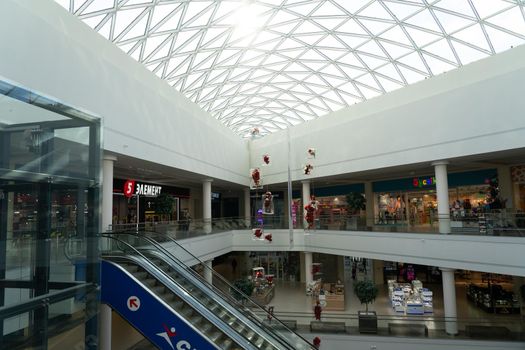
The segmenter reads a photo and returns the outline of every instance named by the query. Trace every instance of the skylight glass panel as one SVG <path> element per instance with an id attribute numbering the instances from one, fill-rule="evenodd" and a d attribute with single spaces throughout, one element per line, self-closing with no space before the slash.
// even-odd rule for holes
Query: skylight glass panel
<path id="1" fill-rule="evenodd" d="M 525 42 L 524 1 L 499 0 L 261 0 L 243 1 L 239 0 L 195 1 L 167 0 L 160 1 L 144 0 L 115 1 L 111 0 L 55 0 L 62 6 L 147 68 L 240 135 L 247 137 L 256 126 L 262 135 L 321 116 L 361 101 L 484 58 Z"/>

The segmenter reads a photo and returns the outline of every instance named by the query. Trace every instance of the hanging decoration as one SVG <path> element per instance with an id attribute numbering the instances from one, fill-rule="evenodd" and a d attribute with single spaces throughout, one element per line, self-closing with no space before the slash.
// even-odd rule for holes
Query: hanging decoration
<path id="1" fill-rule="evenodd" d="M 272 241 L 272 234 L 268 234 L 264 236 L 264 239 L 271 243 Z"/>
<path id="2" fill-rule="evenodd" d="M 270 163 L 270 155 L 266 154 L 264 154 L 263 157 L 263 165 L 269 165 Z"/>
<path id="3" fill-rule="evenodd" d="M 316 155 L 316 151 L 315 148 L 308 148 L 307 153 L 307 158 L 310 159 L 315 159 Z"/>
<path id="4" fill-rule="evenodd" d="M 313 170 L 313 165 L 309 163 L 305 165 L 303 169 L 304 175 L 310 175 L 312 170 Z"/>
<path id="5" fill-rule="evenodd" d="M 251 178 L 250 187 L 252 189 L 260 189 L 264 186 L 262 186 L 262 182 L 261 173 L 259 168 L 254 168 L 250 170 L 250 174 Z"/>
<path id="6" fill-rule="evenodd" d="M 252 232 L 254 236 L 255 237 L 259 239 L 262 237 L 263 233 L 263 229 L 261 228 L 256 228 L 252 229 Z"/>
<path id="7" fill-rule="evenodd" d="M 262 195 L 263 208 L 262 209 L 263 214 L 268 215 L 273 215 L 274 213 L 274 205 L 272 192 L 268 191 Z"/>
<path id="8" fill-rule="evenodd" d="M 319 203 L 316 199 L 315 196 L 312 195 L 308 204 L 304 206 L 305 212 L 305 220 L 307 223 L 307 229 L 311 229 L 314 228 L 315 218 L 317 211 L 318 211 Z"/>
<path id="9" fill-rule="evenodd" d="M 251 129 L 250 132 L 251 137 L 254 138 L 258 137 L 260 135 L 260 131 L 259 128 L 255 127 Z"/>

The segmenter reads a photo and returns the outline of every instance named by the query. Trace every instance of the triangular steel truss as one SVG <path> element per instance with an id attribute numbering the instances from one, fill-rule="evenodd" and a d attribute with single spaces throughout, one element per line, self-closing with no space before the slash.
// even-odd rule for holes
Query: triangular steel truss
<path id="1" fill-rule="evenodd" d="M 525 0 L 255 0 L 251 1 L 229 0 L 206 1 L 195 0 L 55 0 L 120 48 L 240 135 L 247 137 L 255 126 L 262 135 L 304 122 L 434 75 L 442 73 L 521 44 L 525 41 Z"/>

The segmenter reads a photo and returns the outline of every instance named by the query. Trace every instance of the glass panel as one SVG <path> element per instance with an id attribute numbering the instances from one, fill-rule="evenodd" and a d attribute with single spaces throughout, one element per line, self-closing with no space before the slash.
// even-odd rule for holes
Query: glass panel
<path id="1" fill-rule="evenodd" d="M 59 348 L 77 348 L 84 343 L 84 337 L 97 338 L 96 322 L 88 322 L 96 313 L 98 303 L 94 297 L 87 298 L 84 292 L 76 292 L 80 282 L 98 283 L 98 238 L 94 238 L 98 232 L 98 192 L 100 161 L 100 124 L 98 120 L 82 112 L 47 97 L 4 81 L 0 81 L 0 333 L 0 348 L 13 348 L 17 343 L 37 348 L 47 343 L 64 344 L 66 338 L 69 345 L 55 345 Z M 66 300 L 52 299 L 58 293 L 72 289 Z M 73 332 L 67 337 L 60 339 L 54 337 L 65 332 Z M 52 305 L 43 307 L 42 298 L 48 300 Z M 73 255 L 66 247 L 75 247 Z"/>

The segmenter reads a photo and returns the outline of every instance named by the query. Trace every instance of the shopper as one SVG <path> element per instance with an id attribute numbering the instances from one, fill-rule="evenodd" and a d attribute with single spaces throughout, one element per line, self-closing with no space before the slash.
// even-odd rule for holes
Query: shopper
<path id="1" fill-rule="evenodd" d="M 185 209 L 183 212 L 182 228 L 183 231 L 189 231 L 190 221 L 191 223 L 191 217 L 188 209 Z"/>
<path id="2" fill-rule="evenodd" d="M 321 318 L 322 308 L 318 299 L 314 308 L 314 312 L 315 318 L 317 321 L 321 321 Z"/>
<path id="3" fill-rule="evenodd" d="M 231 262 L 232 270 L 232 272 L 234 276 L 236 275 L 237 263 L 237 262 L 235 258 L 233 258 Z"/>

